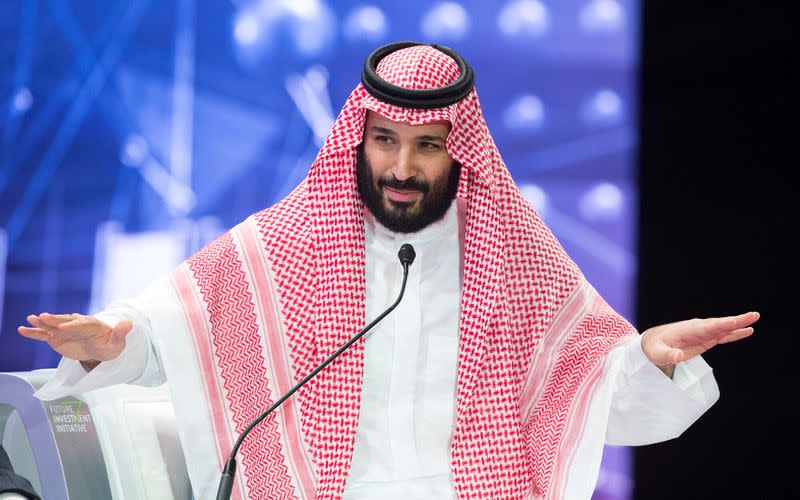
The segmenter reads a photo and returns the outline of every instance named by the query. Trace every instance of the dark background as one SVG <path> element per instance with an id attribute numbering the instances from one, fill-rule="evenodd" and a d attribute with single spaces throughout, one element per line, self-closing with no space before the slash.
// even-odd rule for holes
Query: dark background
<path id="1" fill-rule="evenodd" d="M 790 321 L 790 300 L 796 298 L 797 261 L 793 241 L 797 241 L 796 138 L 798 115 L 789 105 L 800 87 L 790 81 L 789 72 L 797 67 L 795 18 L 784 9 L 763 1 L 757 3 L 643 2 L 640 125 L 640 222 L 638 324 L 642 328 L 693 317 L 718 316 L 756 310 L 762 314 L 753 336 L 737 343 L 718 346 L 704 356 L 714 370 L 721 392 L 720 400 L 678 439 L 635 449 L 635 498 L 796 498 L 796 434 L 794 426 L 797 358 L 796 325 Z"/>

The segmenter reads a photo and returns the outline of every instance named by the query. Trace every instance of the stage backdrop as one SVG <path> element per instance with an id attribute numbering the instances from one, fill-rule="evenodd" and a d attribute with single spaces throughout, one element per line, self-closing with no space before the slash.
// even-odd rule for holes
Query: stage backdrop
<path id="1" fill-rule="evenodd" d="M 489 126 L 515 180 L 595 286 L 616 309 L 632 321 L 637 207 L 634 165 L 639 4 L 631 0 L 511 0 L 496 2 L 265 0 L 125 0 L 11 0 L 0 3 L 0 329 L 0 372 L 55 366 L 59 358 L 47 346 L 19 337 L 15 330 L 27 314 L 47 311 L 93 313 L 113 298 L 132 294 L 234 223 L 285 196 L 303 178 L 343 101 L 356 84 L 365 57 L 377 46 L 393 41 L 412 40 L 443 44 L 461 51 L 476 69 L 477 86 Z M 630 498 L 629 449 L 607 449 L 595 498 Z"/>

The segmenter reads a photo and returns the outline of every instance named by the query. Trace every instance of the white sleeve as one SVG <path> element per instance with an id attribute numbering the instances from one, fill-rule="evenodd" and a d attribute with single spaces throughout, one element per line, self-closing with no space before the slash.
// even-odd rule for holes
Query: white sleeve
<path id="1" fill-rule="evenodd" d="M 130 320 L 133 326 L 126 338 L 126 345 L 120 355 L 112 360 L 102 362 L 88 373 L 77 360 L 62 358 L 53 377 L 33 395 L 40 399 L 50 400 L 85 392 L 99 388 L 124 383 L 148 386 L 159 386 L 165 381 L 160 357 L 152 339 L 153 334 L 150 321 L 146 313 L 152 301 L 158 296 L 158 287 L 169 286 L 169 280 L 165 277 L 156 281 L 134 299 L 114 302 L 94 317 L 111 326 L 124 319 Z"/>
<path id="2" fill-rule="evenodd" d="M 678 437 L 718 399 L 719 393 L 710 368 L 700 356 L 677 365 L 672 380 L 648 360 L 641 347 L 641 334 L 611 351 L 604 364 L 603 374 L 594 389 L 584 428 L 577 442 L 574 455 L 568 467 L 564 498 L 587 499 L 591 497 L 597 483 L 604 448 L 602 444 L 628 446 L 648 444 Z"/>
<path id="3" fill-rule="evenodd" d="M 672 380 L 668 377 L 646 357 L 642 349 L 640 337 L 620 347 L 623 351 L 616 362 L 620 364 L 611 401 L 606 433 L 606 443 L 613 445 L 644 445 L 672 439 L 679 436 L 716 402 L 719 396 L 719 391 L 710 366 L 699 356 L 676 365 Z"/>

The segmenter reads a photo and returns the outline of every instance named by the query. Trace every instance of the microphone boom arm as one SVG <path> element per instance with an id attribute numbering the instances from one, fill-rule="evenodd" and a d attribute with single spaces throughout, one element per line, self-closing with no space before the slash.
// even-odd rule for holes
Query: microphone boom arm
<path id="1" fill-rule="evenodd" d="M 231 495 L 236 468 L 236 455 L 244 439 L 249 432 L 287 399 L 292 396 L 295 392 L 315 376 L 338 356 L 353 344 L 397 307 L 403 296 L 407 280 L 409 267 L 415 256 L 413 246 L 405 244 L 400 249 L 399 256 L 404 270 L 403 279 L 399 296 L 392 305 L 345 344 L 273 404 L 261 415 L 248 426 L 239 436 L 223 469 L 217 494 L 217 500 L 229 500 Z"/>

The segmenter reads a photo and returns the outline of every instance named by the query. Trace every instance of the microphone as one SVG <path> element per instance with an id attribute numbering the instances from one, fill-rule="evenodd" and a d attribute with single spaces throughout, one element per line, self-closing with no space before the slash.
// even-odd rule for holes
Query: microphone
<path id="1" fill-rule="evenodd" d="M 409 244 L 403 244 L 400 249 L 398 253 L 398 257 L 402 265 L 404 265 L 405 270 L 406 264 L 410 265 L 414 260 L 416 256 L 413 246 Z"/>
<path id="2" fill-rule="evenodd" d="M 236 469 L 236 455 L 244 439 L 249 432 L 287 399 L 360 338 L 397 307 L 403 296 L 407 280 L 409 267 L 413 262 L 416 255 L 412 245 L 403 243 L 398 253 L 398 257 L 403 267 L 404 273 L 400 292 L 398 297 L 392 305 L 345 344 L 302 380 L 279 399 L 249 425 L 239 436 L 224 466 L 221 477 L 216 498 L 218 500 L 230 500 Z"/>

